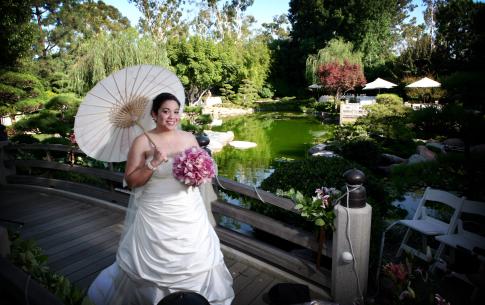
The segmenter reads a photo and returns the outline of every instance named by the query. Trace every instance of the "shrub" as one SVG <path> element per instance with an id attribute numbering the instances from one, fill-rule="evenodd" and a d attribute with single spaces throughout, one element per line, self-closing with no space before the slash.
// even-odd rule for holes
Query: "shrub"
<path id="1" fill-rule="evenodd" d="M 41 91 L 45 90 L 42 84 L 38 78 L 32 75 L 28 74 L 10 71 L 6 71 L 8 72 L 0 73 L 0 83 L 6 84 L 14 87 L 19 88 L 27 92 L 30 92 L 35 89 Z"/>
<path id="2" fill-rule="evenodd" d="M 27 134 L 18 134 L 13 136 L 8 140 L 12 143 L 25 144 L 30 144 L 39 143 L 39 140 L 34 137 L 34 136 Z"/>
<path id="3" fill-rule="evenodd" d="M 414 190 L 421 189 L 427 186 L 445 190 L 462 192 L 467 198 L 481 200 L 485 200 L 485 192 L 481 184 L 485 179 L 485 158 L 480 155 L 471 154 L 467 157 L 462 153 L 439 154 L 436 161 L 424 162 L 413 164 L 399 165 L 392 168 L 390 179 L 394 188 L 400 193 Z"/>
<path id="4" fill-rule="evenodd" d="M 80 100 L 73 95 L 57 95 L 49 100 L 45 105 L 46 110 L 47 109 L 56 110 L 60 110 L 65 111 L 66 109 L 73 108 L 77 109 L 80 103 Z"/>
<path id="5" fill-rule="evenodd" d="M 392 105 L 403 105 L 403 100 L 402 98 L 395 94 L 378 94 L 376 97 L 376 102 L 381 104 Z"/>
<path id="6" fill-rule="evenodd" d="M 46 264 L 48 257 L 42 253 L 42 249 L 38 247 L 34 241 L 30 240 L 24 240 L 20 239 L 18 234 L 13 234 L 9 231 L 9 235 L 11 242 L 11 252 L 7 259 L 15 265 L 31 275 L 38 282 L 61 300 L 63 304 L 70 305 L 78 305 L 82 304 L 85 295 L 84 291 L 71 284 L 68 279 L 51 271 L 49 267 Z"/>
<path id="7" fill-rule="evenodd" d="M 345 158 L 356 162 L 364 166 L 371 168 L 375 168 L 379 163 L 380 157 L 382 150 L 379 144 L 375 141 L 371 139 L 356 139 L 358 140 L 351 141 L 344 144 L 341 148 L 340 154 Z"/>
<path id="8" fill-rule="evenodd" d="M 7 105 L 15 102 L 26 96 L 26 92 L 24 90 L 8 85 L 0 83 L 0 105 Z"/>
<path id="9" fill-rule="evenodd" d="M 274 95 L 274 91 L 270 85 L 263 87 L 259 92 L 258 94 L 263 98 L 272 98 Z"/>
<path id="10" fill-rule="evenodd" d="M 43 96 L 38 97 L 26 99 L 18 101 L 14 106 L 15 110 L 25 114 L 26 113 L 30 113 L 35 112 L 41 109 L 44 104 L 44 99 L 47 97 Z"/>
<path id="11" fill-rule="evenodd" d="M 452 102 L 456 102 L 458 101 L 463 102 L 466 107 L 483 111 L 485 110 L 483 102 L 485 99 L 485 93 L 483 89 L 483 79 L 485 79 L 484 71 L 480 70 L 481 71 L 457 71 L 447 76 L 442 79 L 442 86 L 447 89 L 447 101 Z"/>

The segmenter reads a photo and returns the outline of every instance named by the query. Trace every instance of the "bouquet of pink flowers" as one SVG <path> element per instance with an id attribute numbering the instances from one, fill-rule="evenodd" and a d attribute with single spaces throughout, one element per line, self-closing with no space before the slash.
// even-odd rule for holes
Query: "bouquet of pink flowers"
<path id="1" fill-rule="evenodd" d="M 172 171 L 175 178 L 186 185 L 193 186 L 198 186 L 205 182 L 209 182 L 215 175 L 215 168 L 214 163 L 211 157 L 204 149 L 197 147 L 192 147 L 175 156 Z"/>

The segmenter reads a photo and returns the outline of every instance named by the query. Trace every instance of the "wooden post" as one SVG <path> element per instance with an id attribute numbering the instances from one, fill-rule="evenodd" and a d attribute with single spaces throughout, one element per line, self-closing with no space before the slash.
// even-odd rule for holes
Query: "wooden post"
<path id="1" fill-rule="evenodd" d="M 323 227 L 320 227 L 319 231 L 318 244 L 318 248 L 316 261 L 316 265 L 317 269 L 320 269 L 321 263 L 321 259 L 323 246 L 325 239 L 325 231 Z"/>
<path id="2" fill-rule="evenodd" d="M 4 150 L 4 147 L 10 142 L 6 141 L 0 141 L 0 185 L 5 185 L 7 184 L 6 179 L 7 174 L 7 170 L 5 167 L 5 166 L 4 162 L 6 158 L 6 154 Z"/>
<path id="3" fill-rule="evenodd" d="M 363 302 L 362 298 L 366 291 L 367 285 L 371 223 L 372 207 L 366 203 L 365 189 L 362 185 L 365 179 L 365 175 L 361 171 L 355 170 L 351 170 L 344 173 L 347 183 L 348 194 L 340 203 L 335 206 L 335 212 L 336 216 L 334 222 L 335 230 L 333 234 L 332 263 L 332 269 L 331 292 L 336 302 L 341 305 L 349 305 L 353 304 L 357 301 Z"/>

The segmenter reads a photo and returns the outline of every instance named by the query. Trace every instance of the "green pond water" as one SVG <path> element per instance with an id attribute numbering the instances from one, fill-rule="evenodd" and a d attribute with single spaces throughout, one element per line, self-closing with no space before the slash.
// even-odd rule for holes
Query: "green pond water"
<path id="1" fill-rule="evenodd" d="M 222 151 L 214 153 L 213 156 L 218 166 L 219 175 L 243 183 L 254 186 L 259 186 L 261 182 L 273 172 L 276 163 L 285 160 L 301 159 L 306 157 L 309 148 L 328 139 L 333 134 L 333 125 L 323 124 L 312 115 L 275 112 L 266 112 L 236 117 L 223 118 L 223 125 L 211 129 L 215 131 L 234 131 L 234 140 L 255 142 L 258 146 L 244 150 L 236 149 L 226 144 Z"/>

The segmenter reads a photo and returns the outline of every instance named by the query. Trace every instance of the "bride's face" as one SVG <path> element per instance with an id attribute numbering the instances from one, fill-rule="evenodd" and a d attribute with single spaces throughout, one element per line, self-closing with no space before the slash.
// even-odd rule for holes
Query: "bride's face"
<path id="1" fill-rule="evenodd" d="M 177 102 L 173 100 L 167 100 L 161 105 L 155 118 L 157 126 L 161 127 L 167 130 L 174 130 L 177 126 L 180 121 L 180 108 Z"/>

